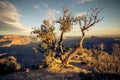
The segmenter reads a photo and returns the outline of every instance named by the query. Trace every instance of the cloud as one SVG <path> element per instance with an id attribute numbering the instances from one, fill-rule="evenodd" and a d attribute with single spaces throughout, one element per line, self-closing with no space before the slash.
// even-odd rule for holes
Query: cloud
<path id="1" fill-rule="evenodd" d="M 3 1 L 0 1 L 0 31 L 3 32 L 10 32 L 8 33 L 12 32 L 16 32 L 21 33 L 22 31 L 26 31 L 27 29 L 25 26 L 20 23 L 20 16 L 21 16 L 18 12 L 17 8 L 12 4 L 9 2 L 5 0 L 1 0 Z"/>
<path id="2" fill-rule="evenodd" d="M 41 9 L 40 8 L 40 5 L 36 4 L 35 6 L 34 4 L 34 8 L 37 10 Z"/>
<path id="3" fill-rule="evenodd" d="M 47 8 L 48 8 L 48 4 L 44 2 L 43 1 L 43 5 Z"/>
<path id="4" fill-rule="evenodd" d="M 61 14 L 59 13 L 61 12 L 55 9 L 49 9 L 46 11 L 47 19 L 54 19 L 52 20 L 57 19 L 55 18 L 57 14 Z"/>
<path id="5" fill-rule="evenodd" d="M 35 7 L 34 8 L 37 10 L 38 10 L 42 7 L 38 4 L 37 4 L 33 6 Z M 48 8 L 48 4 L 44 2 L 42 2 L 42 5 L 47 8 Z"/>
<path id="6" fill-rule="evenodd" d="M 94 0 L 79 0 L 78 3 L 79 4 L 89 2 L 96 1 Z"/>

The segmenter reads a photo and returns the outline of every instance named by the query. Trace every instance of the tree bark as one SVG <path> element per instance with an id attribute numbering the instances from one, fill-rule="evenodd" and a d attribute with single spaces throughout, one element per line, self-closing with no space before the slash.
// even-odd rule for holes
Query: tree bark
<path id="1" fill-rule="evenodd" d="M 61 53 L 63 53 L 62 42 L 63 42 L 64 32 L 62 32 L 61 35 L 60 40 L 58 44 L 58 46 L 60 50 Z"/>
<path id="2" fill-rule="evenodd" d="M 85 37 L 85 33 L 83 29 L 81 29 L 82 35 L 82 37 L 80 41 L 79 42 L 80 48 L 83 48 L 83 42 Z"/>
<path id="3" fill-rule="evenodd" d="M 78 47 L 70 53 L 63 61 L 62 63 L 65 65 L 69 64 L 69 63 L 73 57 L 74 56 L 77 54 L 80 49 L 80 47 Z"/>
<path id="4" fill-rule="evenodd" d="M 60 41 L 58 43 L 58 49 L 57 47 L 58 53 L 57 51 L 56 57 L 59 57 L 61 61 L 63 60 L 62 56 L 63 52 L 63 46 L 62 48 L 63 44 L 62 46 L 63 42 L 64 33 L 63 30 L 60 37 Z"/>
<path id="5" fill-rule="evenodd" d="M 76 47 L 78 48 L 76 48 L 63 60 L 63 64 L 68 65 L 66 64 L 70 64 L 69 63 L 74 56 L 81 50 L 83 49 L 83 43 L 85 35 L 84 31 L 85 30 L 81 29 L 82 33 L 82 37 L 79 42 L 79 45 Z"/>

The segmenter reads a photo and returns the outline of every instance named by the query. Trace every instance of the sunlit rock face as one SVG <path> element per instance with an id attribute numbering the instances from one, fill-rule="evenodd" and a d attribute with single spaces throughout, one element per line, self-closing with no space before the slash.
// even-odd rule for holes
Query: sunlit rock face
<path id="1" fill-rule="evenodd" d="M 6 35 L 0 38 L 0 46 L 3 47 L 9 47 L 13 45 L 25 45 L 30 43 L 31 42 L 31 38 L 29 36 L 25 36 L 11 35 Z"/>

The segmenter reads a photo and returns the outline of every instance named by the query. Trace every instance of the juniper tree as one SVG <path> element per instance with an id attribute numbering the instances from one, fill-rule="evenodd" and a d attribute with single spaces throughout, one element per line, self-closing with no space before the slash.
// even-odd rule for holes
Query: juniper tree
<path id="1" fill-rule="evenodd" d="M 56 61 L 54 62 L 58 61 L 61 64 L 68 65 L 70 61 L 78 52 L 83 50 L 84 49 L 83 47 L 83 43 L 85 36 L 85 31 L 87 31 L 90 27 L 94 26 L 94 25 L 102 20 L 102 18 L 99 18 L 100 9 L 96 8 L 97 9 L 92 9 L 89 11 L 88 11 L 86 15 L 82 16 L 75 17 L 71 15 L 70 15 L 66 13 L 70 10 L 68 8 L 64 8 L 63 11 L 63 15 L 62 19 L 61 17 L 57 20 L 53 21 L 53 23 L 59 23 L 60 25 L 59 29 L 61 32 L 60 36 L 60 40 L 57 40 L 56 35 L 54 31 L 55 29 L 55 25 L 51 25 L 48 20 L 44 20 L 43 23 L 40 28 L 34 28 L 32 32 L 32 33 L 37 34 L 37 38 L 38 36 L 41 40 L 40 46 L 43 50 L 46 57 L 45 62 L 46 62 L 48 66 L 49 65 L 53 62 Z M 82 32 L 82 36 L 79 41 L 79 45 L 77 45 L 77 47 L 71 51 L 67 52 L 64 50 L 63 49 L 63 41 L 64 33 L 69 32 L 70 32 L 72 28 L 70 27 L 74 26 L 74 23 L 78 23 L 81 31 Z"/>
<path id="2" fill-rule="evenodd" d="M 101 18 L 99 17 L 100 9 L 98 8 L 94 9 L 89 10 L 91 11 L 87 11 L 87 14 L 83 16 L 79 16 L 75 18 L 75 22 L 78 21 L 79 22 L 79 26 L 82 33 L 82 36 L 80 40 L 79 39 L 79 43 L 77 47 L 64 59 L 64 64 L 69 64 L 70 61 L 72 57 L 73 57 L 81 50 L 82 52 L 83 48 L 83 43 L 85 36 L 85 31 L 86 31 L 91 27 L 95 25 L 95 24 L 99 22 L 104 18 Z"/>

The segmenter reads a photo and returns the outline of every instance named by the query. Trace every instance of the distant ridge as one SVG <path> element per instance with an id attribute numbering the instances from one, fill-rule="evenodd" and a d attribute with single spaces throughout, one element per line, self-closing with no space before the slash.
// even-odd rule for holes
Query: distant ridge
<path id="1" fill-rule="evenodd" d="M 31 42 L 31 38 L 29 36 L 25 36 L 13 35 L 0 35 L 0 46 L 3 47 L 9 47 L 13 45 L 22 45 L 29 44 Z"/>

